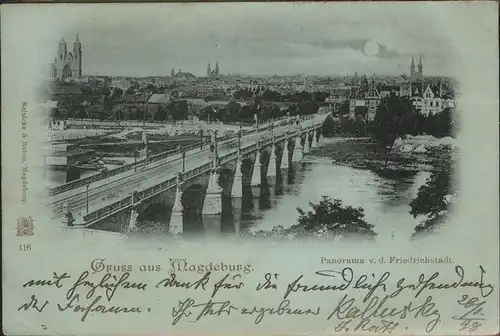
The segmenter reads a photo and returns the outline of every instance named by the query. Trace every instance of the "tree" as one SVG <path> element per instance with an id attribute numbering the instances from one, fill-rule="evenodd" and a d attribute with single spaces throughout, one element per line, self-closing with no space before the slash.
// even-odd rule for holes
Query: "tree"
<path id="1" fill-rule="evenodd" d="M 301 115 L 307 115 L 314 114 L 318 112 L 319 106 L 317 103 L 310 101 L 305 101 L 301 103 L 300 102 L 298 107 L 300 116 Z"/>
<path id="2" fill-rule="evenodd" d="M 349 114 L 349 100 L 345 99 L 341 104 L 339 109 L 340 115 L 345 115 Z"/>
<path id="3" fill-rule="evenodd" d="M 270 106 L 266 105 L 264 105 L 260 110 L 259 116 L 259 120 L 260 120 L 263 122 L 268 120 L 272 118 L 272 112 Z"/>
<path id="4" fill-rule="evenodd" d="M 424 185 L 419 188 L 416 198 L 411 201 L 410 206 L 411 207 L 410 214 L 415 218 L 422 215 L 426 217 L 420 224 L 415 227 L 415 232 L 413 237 L 423 233 L 431 233 L 445 223 L 448 215 L 448 210 L 449 206 L 456 197 L 458 191 L 453 179 L 454 165 L 454 161 L 451 157 L 451 148 L 444 148 L 445 158 L 432 173 Z"/>
<path id="5" fill-rule="evenodd" d="M 278 92 L 269 90 L 265 90 L 263 94 L 262 99 L 265 101 L 270 101 L 277 102 L 282 101 L 282 97 L 281 96 Z"/>
<path id="6" fill-rule="evenodd" d="M 339 237 L 361 237 L 369 239 L 373 239 L 378 235 L 373 229 L 373 225 L 367 223 L 364 219 L 364 209 L 360 207 L 356 208 L 349 206 L 343 206 L 341 200 L 337 199 L 333 200 L 327 196 L 323 196 L 319 203 L 309 203 L 313 210 L 306 213 L 303 209 L 297 208 L 299 214 L 298 223 L 286 229 L 280 225 L 276 226 L 270 231 L 259 230 L 254 232 L 248 230 L 241 232 L 245 236 L 273 239 L 290 239 L 304 237 L 328 237 L 332 238 Z"/>
<path id="7" fill-rule="evenodd" d="M 169 112 L 173 119 L 174 120 L 185 120 L 187 119 L 188 109 L 187 101 L 185 100 L 182 100 L 178 101 L 174 101 L 169 104 L 168 107 Z"/>
<path id="8" fill-rule="evenodd" d="M 340 126 L 339 122 L 335 121 L 331 113 L 325 119 L 322 126 L 322 130 L 321 132 L 323 136 L 327 137 L 331 137 L 335 134 L 339 132 L 340 128 Z"/>
<path id="9" fill-rule="evenodd" d="M 364 219 L 364 209 L 360 207 L 356 208 L 349 206 L 343 206 L 341 199 L 332 199 L 324 195 L 317 204 L 311 202 L 310 205 L 314 210 L 306 212 L 300 208 L 296 208 L 299 213 L 298 223 L 292 226 L 288 231 L 295 234 L 305 236 L 352 236 L 363 235 L 369 238 L 374 238 L 377 234 L 373 229 L 374 225 L 368 224 Z"/>
<path id="10" fill-rule="evenodd" d="M 445 109 L 436 115 L 436 127 L 435 132 L 432 134 L 437 137 L 451 136 L 453 132 L 452 131 L 453 126 L 454 122 L 451 109 L 449 108 L 445 108 Z"/>
<path id="11" fill-rule="evenodd" d="M 240 112 L 241 108 L 240 104 L 234 101 L 230 101 L 221 111 L 221 113 L 220 120 L 224 122 L 237 121 L 239 121 Z"/>
<path id="12" fill-rule="evenodd" d="M 403 138 L 414 130 L 414 123 L 416 119 L 416 112 L 410 100 L 406 98 L 393 95 L 382 98 L 382 99 L 377 109 L 374 121 L 374 137 L 385 146 L 389 146 L 387 153 L 384 167 L 386 167 L 389 157 L 391 151 L 397 138 Z"/>

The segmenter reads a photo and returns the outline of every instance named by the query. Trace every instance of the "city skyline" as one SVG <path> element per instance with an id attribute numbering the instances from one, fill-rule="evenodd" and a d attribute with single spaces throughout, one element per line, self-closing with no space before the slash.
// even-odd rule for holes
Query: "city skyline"
<path id="1" fill-rule="evenodd" d="M 400 75 L 409 73 L 411 57 L 423 57 L 425 75 L 450 75 L 449 59 L 453 54 L 447 37 L 436 35 L 436 27 L 431 18 L 424 22 L 408 11 L 410 7 L 399 4 L 396 9 L 373 6 L 364 7 L 315 4 L 298 6 L 282 4 L 277 5 L 249 4 L 225 4 L 223 13 L 214 6 L 173 6 L 171 11 L 152 12 L 148 9 L 147 15 L 141 15 L 141 7 L 128 7 L 119 17 L 109 16 L 106 11 L 86 13 L 83 7 L 79 14 L 81 18 L 78 24 L 69 25 L 62 36 L 68 41 L 72 41 L 78 32 L 83 46 L 83 75 L 138 76 L 169 76 L 172 68 L 201 77 L 205 76 L 207 63 L 219 63 L 221 75 L 236 74 L 257 76 L 301 74 L 315 76 L 342 76 L 354 74 Z M 53 49 L 57 48 L 58 37 L 53 41 Z M 400 29 L 394 30 L 394 20 L 398 23 Z M 286 22 L 276 17 L 287 17 Z M 412 5 L 411 10 L 415 13 L 416 7 Z"/>

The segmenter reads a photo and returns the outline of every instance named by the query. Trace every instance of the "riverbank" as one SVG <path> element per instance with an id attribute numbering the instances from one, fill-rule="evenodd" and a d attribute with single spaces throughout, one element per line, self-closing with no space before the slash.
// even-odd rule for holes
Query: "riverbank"
<path id="1" fill-rule="evenodd" d="M 404 172 L 431 171 L 444 160 L 449 160 L 449 154 L 452 149 L 452 144 L 448 138 L 444 141 L 430 137 L 412 137 L 404 140 L 398 140 L 391 151 L 386 165 L 385 165 L 388 149 L 370 138 L 326 138 L 321 140 L 321 146 L 312 149 L 309 154 L 314 156 L 332 160 L 333 164 L 344 165 L 359 169 L 367 169 L 379 171 L 397 171 Z"/>

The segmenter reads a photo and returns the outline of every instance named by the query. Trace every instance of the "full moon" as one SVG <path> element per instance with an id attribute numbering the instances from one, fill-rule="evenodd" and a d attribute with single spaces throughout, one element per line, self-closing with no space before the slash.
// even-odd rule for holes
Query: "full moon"
<path id="1" fill-rule="evenodd" d="M 365 43 L 364 49 L 365 53 L 370 56 L 374 56 L 378 54 L 379 50 L 379 45 L 376 41 L 372 40 L 369 41 Z"/>

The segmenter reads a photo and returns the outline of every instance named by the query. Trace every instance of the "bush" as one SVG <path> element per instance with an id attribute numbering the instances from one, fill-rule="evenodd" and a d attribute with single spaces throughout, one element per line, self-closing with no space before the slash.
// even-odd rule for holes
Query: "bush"
<path id="1" fill-rule="evenodd" d="M 306 212 L 300 208 L 296 208 L 299 214 L 298 223 L 286 229 L 281 226 L 275 226 L 272 231 L 264 231 L 262 230 L 254 232 L 246 231 L 242 234 L 247 236 L 271 239 L 290 239 L 300 237 L 346 237 L 363 236 L 370 239 L 375 238 L 377 234 L 373 229 L 373 225 L 367 223 L 364 219 L 364 209 L 360 207 L 356 208 L 349 206 L 344 206 L 341 200 L 323 196 L 319 203 L 309 203 L 313 210 Z"/>

